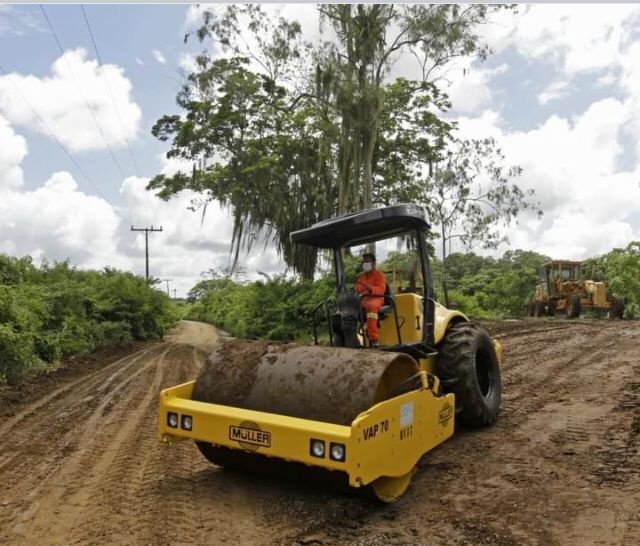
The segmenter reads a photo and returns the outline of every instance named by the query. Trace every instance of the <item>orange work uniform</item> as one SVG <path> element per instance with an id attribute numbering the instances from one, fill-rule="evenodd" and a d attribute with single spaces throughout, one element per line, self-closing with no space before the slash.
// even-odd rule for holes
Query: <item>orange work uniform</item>
<path id="1" fill-rule="evenodd" d="M 378 314 L 379 310 L 384 304 L 384 297 L 386 286 L 386 279 L 383 273 L 377 270 L 361 273 L 358 277 L 355 284 L 355 288 L 358 293 L 363 296 L 362 300 L 362 305 L 366 313 L 368 336 L 371 342 L 379 342 Z"/>

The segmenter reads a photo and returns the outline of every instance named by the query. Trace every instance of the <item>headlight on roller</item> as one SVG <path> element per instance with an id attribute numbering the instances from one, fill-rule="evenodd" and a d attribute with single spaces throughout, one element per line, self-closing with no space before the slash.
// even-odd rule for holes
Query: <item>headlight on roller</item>
<path id="1" fill-rule="evenodd" d="M 167 417 L 167 425 L 172 428 L 178 428 L 178 424 L 179 420 L 178 418 L 178 414 L 173 412 L 168 412 Z"/>
<path id="2" fill-rule="evenodd" d="M 345 462 L 346 449 L 343 444 L 335 443 L 330 443 L 330 459 L 339 462 Z"/>
<path id="3" fill-rule="evenodd" d="M 192 417 L 188 415 L 182 415 L 182 421 L 181 425 L 184 430 L 190 431 L 192 430 L 193 420 L 192 422 Z"/>
<path id="4" fill-rule="evenodd" d="M 310 454 L 315 457 L 320 458 L 325 458 L 325 442 L 321 440 L 311 439 L 310 444 Z"/>

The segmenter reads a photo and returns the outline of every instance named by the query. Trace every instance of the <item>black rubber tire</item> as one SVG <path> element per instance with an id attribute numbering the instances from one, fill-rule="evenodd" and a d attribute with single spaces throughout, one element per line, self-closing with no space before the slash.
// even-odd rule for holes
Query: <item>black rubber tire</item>
<path id="1" fill-rule="evenodd" d="M 555 310 L 557 305 L 557 301 L 552 298 L 548 300 L 547 309 L 547 314 L 552 317 L 555 316 Z"/>
<path id="2" fill-rule="evenodd" d="M 574 295 L 570 297 L 568 303 L 567 301 L 566 314 L 567 318 L 570 319 L 579 318 L 581 311 L 580 295 Z"/>
<path id="3" fill-rule="evenodd" d="M 227 466 L 229 462 L 227 455 L 229 450 L 214 445 L 206 442 L 195 441 L 196 445 L 204 457 L 212 463 L 218 466 Z"/>
<path id="4" fill-rule="evenodd" d="M 488 426 L 496 421 L 501 406 L 502 385 L 499 363 L 491 337 L 483 327 L 475 323 L 461 322 L 453 325 L 449 328 L 438 348 L 439 354 L 437 364 L 438 374 L 445 392 L 454 394 L 456 398 L 456 420 L 464 425 L 472 427 Z"/>
<path id="5" fill-rule="evenodd" d="M 534 317 L 535 309 L 535 302 L 531 302 L 528 307 L 528 313 L 529 317 Z"/>
<path id="6" fill-rule="evenodd" d="M 614 318 L 622 319 L 624 315 L 625 305 L 625 301 L 619 298 L 613 297 L 612 300 L 611 316 Z"/>
<path id="7" fill-rule="evenodd" d="M 545 306 L 544 302 L 540 301 L 536 301 L 534 305 L 534 316 L 536 317 L 540 317 L 545 315 L 546 313 Z"/>

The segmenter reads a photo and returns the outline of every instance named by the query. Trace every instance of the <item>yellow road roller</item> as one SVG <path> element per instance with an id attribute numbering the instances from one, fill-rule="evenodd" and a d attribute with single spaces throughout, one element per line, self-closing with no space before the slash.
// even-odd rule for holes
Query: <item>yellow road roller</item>
<path id="1" fill-rule="evenodd" d="M 425 208 L 407 203 L 336 217 L 290 234 L 291 242 L 332 251 L 337 285 L 336 296 L 316 308 L 324 311 L 313 316 L 314 332 L 322 325 L 328 330 L 327 343 L 306 346 L 290 343 L 222 339 L 195 380 L 160 392 L 159 431 L 161 442 L 195 441 L 202 454 L 215 465 L 259 469 L 278 460 L 325 469 L 344 477 L 351 487 L 367 489 L 383 502 L 392 502 L 405 493 L 420 457 L 453 435 L 455 422 L 474 427 L 491 425 L 498 417 L 502 390 L 500 368 L 502 349 L 483 328 L 458 311 L 447 309 L 434 300 L 426 235 L 429 229 Z M 416 251 L 415 274 L 407 286 L 387 287 L 378 315 L 379 343 L 368 343 L 366 314 L 363 310 L 363 297 L 347 281 L 344 258 L 348 250 L 369 249 L 376 243 L 381 247 L 394 237 Z"/>

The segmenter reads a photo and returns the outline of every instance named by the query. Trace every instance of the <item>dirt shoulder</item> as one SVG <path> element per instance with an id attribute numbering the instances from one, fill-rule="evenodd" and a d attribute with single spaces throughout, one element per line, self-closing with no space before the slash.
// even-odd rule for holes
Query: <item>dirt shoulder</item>
<path id="1" fill-rule="evenodd" d="M 89 353 L 70 357 L 66 359 L 57 367 L 45 372 L 30 380 L 18 385 L 8 385 L 0 386 L 0 417 L 4 418 L 12 416 L 23 408 L 61 386 L 95 372 L 104 367 L 146 346 L 150 346 L 154 342 L 133 342 L 125 346 L 102 348 Z"/>

